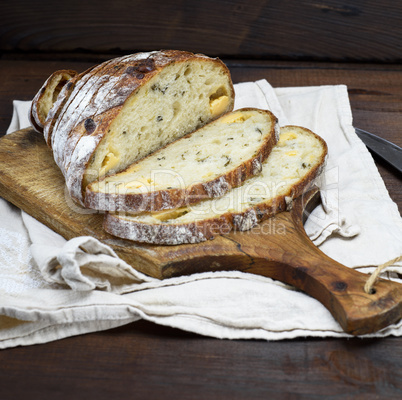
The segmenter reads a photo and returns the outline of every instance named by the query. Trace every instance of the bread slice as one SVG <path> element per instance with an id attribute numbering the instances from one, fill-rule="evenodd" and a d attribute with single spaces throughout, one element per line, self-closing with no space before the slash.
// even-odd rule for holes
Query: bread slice
<path id="1" fill-rule="evenodd" d="M 73 199 L 79 203 L 84 204 L 83 196 L 87 185 L 112 170 L 119 171 L 156 150 L 215 119 L 234 108 L 234 92 L 229 70 L 219 59 L 214 59 L 203 55 L 173 50 L 165 50 L 153 52 L 134 54 L 110 60 L 83 73 L 75 76 L 65 85 L 47 115 L 44 128 L 44 136 L 52 148 L 55 160 L 64 175 L 69 193 Z"/>
<path id="2" fill-rule="evenodd" d="M 53 73 L 45 82 L 32 101 L 29 115 L 30 121 L 36 131 L 43 134 L 43 131 L 47 116 L 54 103 L 55 103 L 63 87 L 67 82 L 77 74 L 77 72 L 72 70 L 61 70 Z"/>
<path id="3" fill-rule="evenodd" d="M 291 200 L 297 197 L 309 186 L 322 170 L 327 152 L 327 147 L 325 141 L 306 128 L 294 126 L 286 126 L 281 129 L 279 141 L 263 164 L 260 174 L 247 180 L 242 186 L 232 189 L 221 198 L 202 201 L 191 206 L 186 206 L 178 209 L 154 213 L 142 213 L 135 215 L 120 213 L 107 213 L 104 222 L 104 229 L 115 236 L 136 241 L 157 244 L 174 245 L 186 243 L 196 243 L 210 239 L 219 234 L 227 233 L 234 229 L 242 231 L 249 230 L 259 222 L 285 209 Z"/>
<path id="4" fill-rule="evenodd" d="M 276 118 L 270 111 L 248 108 L 229 113 L 155 152 L 130 166 L 122 172 L 106 177 L 87 186 L 84 206 L 98 210 L 139 212 L 137 211 L 156 211 L 176 208 L 195 203 L 203 199 L 223 196 L 231 188 L 241 185 L 247 178 L 260 172 L 262 163 L 268 156 L 278 139 L 279 131 Z"/>

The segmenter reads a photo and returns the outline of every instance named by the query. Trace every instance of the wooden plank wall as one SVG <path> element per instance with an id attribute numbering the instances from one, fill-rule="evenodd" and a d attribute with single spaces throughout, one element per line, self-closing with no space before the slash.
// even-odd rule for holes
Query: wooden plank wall
<path id="1" fill-rule="evenodd" d="M 76 0 L 16 0 L 0 2 L 0 49 L 3 58 L 15 57 L 22 54 L 40 58 L 44 54 L 60 54 L 66 56 L 76 54 L 123 54 L 137 51 L 170 48 L 188 50 L 226 58 L 253 58 L 275 60 L 311 60 L 318 61 L 395 63 L 402 61 L 402 1 L 396 0 L 282 0 L 163 0 L 98 0 L 94 1 Z"/>

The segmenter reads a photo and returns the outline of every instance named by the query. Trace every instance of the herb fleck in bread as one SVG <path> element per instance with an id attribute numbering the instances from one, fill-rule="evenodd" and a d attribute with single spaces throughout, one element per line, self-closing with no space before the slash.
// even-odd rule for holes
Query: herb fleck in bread
<path id="1" fill-rule="evenodd" d="M 233 109 L 234 99 L 234 92 L 229 71 L 220 60 L 183 51 L 167 50 L 147 53 L 140 53 L 111 60 L 71 77 L 61 89 L 56 100 L 47 115 L 43 129 L 45 138 L 52 149 L 56 163 L 63 172 L 70 195 L 77 202 L 83 204 L 86 186 L 104 174 L 125 169 L 127 166 L 180 137 L 200 127 Z M 33 114 L 41 108 L 41 100 L 32 106 Z M 59 88 L 53 92 L 58 93 Z"/>
<path id="2" fill-rule="evenodd" d="M 202 201 L 191 206 L 155 213 L 126 214 L 122 213 L 109 213 L 105 216 L 104 229 L 113 235 L 123 238 L 141 242 L 172 245 L 187 243 L 196 243 L 210 239 L 218 234 L 227 233 L 234 228 L 241 231 L 249 230 L 259 222 L 277 213 L 286 209 L 289 200 L 298 197 L 313 181 L 319 174 L 323 166 L 327 152 L 326 143 L 318 136 L 306 128 L 294 126 L 282 127 L 279 141 L 263 164 L 260 174 L 247 180 L 242 186 L 232 189 L 221 198 Z"/>
<path id="3" fill-rule="evenodd" d="M 89 208 L 111 211 L 154 211 L 170 209 L 197 202 L 203 199 L 222 196 L 231 188 L 241 185 L 247 178 L 260 172 L 262 163 L 267 157 L 278 139 L 279 131 L 276 117 L 269 111 L 248 108 L 229 113 L 157 151 L 130 166 L 122 172 L 106 177 L 87 186 L 84 204 Z"/>

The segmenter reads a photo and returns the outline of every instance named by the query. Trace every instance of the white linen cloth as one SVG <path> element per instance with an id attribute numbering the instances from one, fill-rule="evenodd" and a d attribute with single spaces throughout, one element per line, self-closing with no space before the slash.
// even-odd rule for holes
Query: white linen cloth
<path id="1" fill-rule="evenodd" d="M 111 249 L 90 237 L 80 237 L 68 241 L 4 200 L 0 198 L 0 348 L 41 343 L 79 334 L 108 329 L 135 321 L 142 318 L 160 324 L 219 338 L 280 340 L 301 337 L 348 337 L 328 311 L 316 300 L 286 285 L 268 278 L 237 272 L 224 272 L 204 273 L 160 281 L 143 275 L 117 257 Z M 402 221 L 396 205 L 391 199 L 368 151 L 356 135 L 352 123 L 352 115 L 345 85 L 273 89 L 265 80 L 236 84 L 236 108 L 249 106 L 270 109 L 279 119 L 281 125 L 296 124 L 309 128 L 324 138 L 329 146 L 329 157 L 321 186 L 323 205 L 315 210 L 306 224 L 306 229 L 311 238 L 326 254 L 351 268 L 362 268 L 368 272 L 374 270 L 370 266 L 384 263 L 402 255 Z M 13 118 L 8 132 L 26 127 L 29 122 L 26 117 L 30 103 L 15 101 Z M 402 335 L 402 321 L 397 324 L 370 336 Z M 387 267 L 387 271 L 402 272 L 401 264 Z"/>

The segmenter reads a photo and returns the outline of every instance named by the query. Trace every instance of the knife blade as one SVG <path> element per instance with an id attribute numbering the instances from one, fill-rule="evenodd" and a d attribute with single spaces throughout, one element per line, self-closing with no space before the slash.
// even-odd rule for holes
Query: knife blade
<path id="1" fill-rule="evenodd" d="M 364 130 L 357 128 L 355 128 L 356 133 L 361 140 L 363 141 L 367 148 L 377 155 L 382 159 L 387 162 L 399 171 L 399 173 L 402 173 L 402 148 L 393 143 Z"/>

